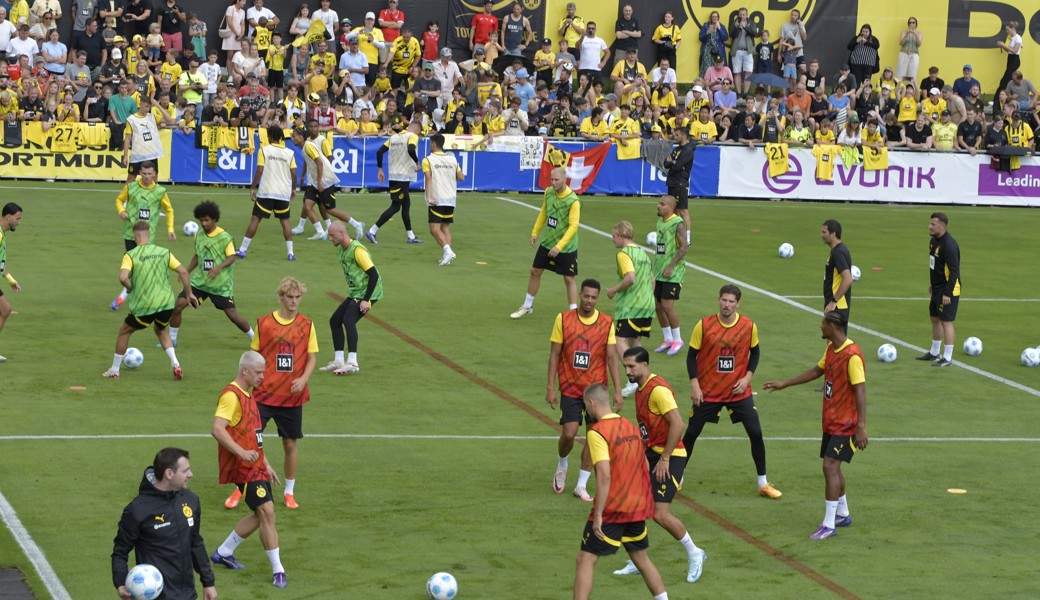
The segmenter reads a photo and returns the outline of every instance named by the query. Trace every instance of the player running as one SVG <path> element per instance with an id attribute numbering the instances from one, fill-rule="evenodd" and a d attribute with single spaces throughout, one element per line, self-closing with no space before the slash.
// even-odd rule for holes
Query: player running
<path id="1" fill-rule="evenodd" d="M 420 168 L 417 152 L 418 144 L 418 136 L 422 127 L 421 121 L 415 120 L 409 122 L 406 131 L 395 133 L 377 150 L 376 158 L 378 169 L 377 175 L 379 183 L 383 183 L 386 178 L 383 167 L 383 156 L 389 152 L 389 192 L 392 203 L 381 215 L 375 224 L 365 233 L 365 237 L 373 244 L 378 244 L 376 233 L 398 212 L 402 212 L 402 220 L 407 236 L 407 244 L 420 244 L 424 241 L 416 237 L 412 229 L 410 211 L 410 193 L 409 186 L 417 181 L 417 173 Z"/>
<path id="2" fill-rule="evenodd" d="M 621 221 L 612 229 L 612 241 L 617 249 L 616 259 L 619 282 L 615 287 L 607 289 L 607 296 L 612 299 L 616 297 L 614 318 L 618 357 L 620 361 L 628 348 L 641 346 L 640 337 L 648 337 L 652 325 L 654 312 L 653 273 L 651 261 L 642 248 L 633 243 L 634 230 L 630 222 Z M 636 383 L 631 382 L 621 390 L 624 397 L 632 396 L 638 387 Z"/>
<path id="3" fill-rule="evenodd" d="M 439 265 L 447 266 L 457 257 L 451 247 L 452 238 L 450 227 L 453 222 L 457 200 L 457 183 L 465 178 L 454 154 L 443 152 L 444 136 L 437 133 L 429 137 L 430 153 L 422 162 L 422 168 L 425 178 L 425 196 L 428 207 L 428 217 L 431 234 L 443 250 Z"/>
<path id="4" fill-rule="evenodd" d="M 7 244 L 7 233 L 15 231 L 20 224 L 22 209 L 18 204 L 11 202 L 4 205 L 0 214 L 0 273 L 7 281 L 15 293 L 20 292 L 22 288 L 17 281 L 6 268 Z M 0 332 L 12 312 L 9 301 L 0 290 Z M 0 356 L 0 363 L 7 361 L 6 357 Z"/>
<path id="5" fill-rule="evenodd" d="M 273 216 L 277 218 L 281 227 L 289 261 L 295 260 L 292 236 L 289 226 L 290 203 L 296 192 L 296 179 L 297 167 L 294 152 L 284 146 L 284 134 L 281 126 L 274 125 L 267 127 L 268 144 L 261 147 L 251 188 L 250 196 L 254 203 L 251 218 L 237 254 L 241 258 L 245 258 L 249 246 L 262 219 L 266 219 Z"/>

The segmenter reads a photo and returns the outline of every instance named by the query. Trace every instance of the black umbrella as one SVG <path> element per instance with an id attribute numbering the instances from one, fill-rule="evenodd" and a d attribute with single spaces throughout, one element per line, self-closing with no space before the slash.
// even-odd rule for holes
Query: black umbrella
<path id="1" fill-rule="evenodd" d="M 496 59 L 492 65 L 492 69 L 500 75 L 505 72 L 506 68 L 513 65 L 517 60 L 523 63 L 523 67 L 528 71 L 529 75 L 533 78 L 535 73 L 535 67 L 532 60 L 522 55 L 501 55 Z"/>
<path id="2" fill-rule="evenodd" d="M 779 87 L 785 89 L 791 87 L 789 82 L 786 78 L 770 73 L 756 73 L 748 77 L 748 80 L 754 83 L 767 86 Z"/>

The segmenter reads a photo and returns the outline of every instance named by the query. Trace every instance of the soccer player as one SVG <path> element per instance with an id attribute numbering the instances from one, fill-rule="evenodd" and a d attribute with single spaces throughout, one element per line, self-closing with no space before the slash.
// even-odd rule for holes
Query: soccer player
<path id="1" fill-rule="evenodd" d="M 623 360 L 627 379 L 638 386 L 636 397 L 636 415 L 645 446 L 655 504 L 654 521 L 672 535 L 686 550 L 688 561 L 687 582 L 694 583 L 700 578 L 706 553 L 695 545 L 683 523 L 669 511 L 671 503 L 678 490 L 687 460 L 687 453 L 681 440 L 685 425 L 679 412 L 672 387 L 661 377 L 651 372 L 649 366 L 650 355 L 645 348 L 635 347 L 625 352 Z M 613 573 L 619 575 L 629 575 L 639 571 L 631 560 L 621 569 Z"/>
<path id="2" fill-rule="evenodd" d="M 685 127 L 674 127 L 673 136 L 677 145 L 665 161 L 664 165 L 668 170 L 666 183 L 668 195 L 676 199 L 675 211 L 683 220 L 687 231 L 686 240 L 688 245 L 690 241 L 689 234 L 691 224 L 688 207 L 689 184 L 694 158 L 694 145 L 689 138 L 689 130 Z"/>
<path id="3" fill-rule="evenodd" d="M 822 337 L 829 341 L 823 357 L 816 365 L 798 376 L 781 382 L 773 381 L 764 383 L 763 388 L 772 391 L 808 382 L 824 375 L 823 414 L 823 434 L 820 452 L 825 480 L 825 514 L 823 522 L 810 539 L 824 539 L 836 535 L 836 527 L 846 527 L 853 524 L 846 497 L 845 480 L 841 468 L 841 462 L 850 462 L 856 452 L 867 448 L 865 374 L 863 356 L 857 344 L 847 338 L 845 333 L 847 324 L 840 313 L 833 311 L 825 314 L 821 323 Z"/>
<path id="4" fill-rule="evenodd" d="M 737 286 L 726 284 L 719 291 L 719 313 L 702 318 L 695 326 L 691 337 L 687 358 L 687 369 L 690 381 L 693 408 L 683 440 L 684 447 L 692 454 L 693 447 L 707 422 L 718 423 L 723 408 L 728 411 L 732 423 L 742 423 L 750 442 L 751 452 L 757 474 L 757 488 L 760 496 L 778 500 L 783 494 L 767 482 L 765 446 L 759 416 L 754 402 L 751 381 L 758 365 L 760 354 L 757 325 L 749 318 L 737 312 L 740 305 L 741 291 Z"/>
<path id="5" fill-rule="evenodd" d="M 842 232 L 842 226 L 837 220 L 829 219 L 822 224 L 820 236 L 823 242 L 829 246 L 830 252 L 825 267 L 823 290 L 824 312 L 837 311 L 842 314 L 847 323 L 849 319 L 852 295 L 851 290 L 853 281 L 851 272 L 852 262 L 851 254 L 848 248 L 841 240 Z"/>
<path id="6" fill-rule="evenodd" d="M 141 168 L 145 161 L 157 162 L 164 154 L 159 134 L 159 127 L 152 110 L 152 99 L 144 94 L 140 94 L 137 113 L 127 116 L 123 145 L 123 164 L 128 170 L 126 184 L 133 182 L 140 173 Z M 174 118 L 159 107 L 164 125 L 172 125 L 176 122 Z"/>
<path id="7" fill-rule="evenodd" d="M 686 222 L 676 212 L 677 200 L 672 194 L 660 197 L 657 207 L 658 220 L 656 225 L 657 243 L 654 259 L 654 293 L 656 314 L 662 329 L 664 340 L 660 346 L 655 349 L 656 353 L 666 352 L 671 356 L 678 354 L 684 345 L 682 338 L 678 313 L 674 303 L 679 299 L 686 268 L 684 259 L 689 249 L 689 239 Z"/>
<path id="8" fill-rule="evenodd" d="M 308 210 L 305 197 L 298 225 L 291 230 L 292 234 L 299 235 L 304 233 L 305 225 L 309 219 L 314 225 L 316 234 L 308 239 L 319 240 L 325 240 L 326 230 L 331 223 L 327 210 L 323 204 L 317 203 L 320 215 L 314 213 L 313 208 Z M 306 122 L 304 140 L 313 138 L 320 144 L 323 155 L 331 161 L 333 148 L 333 143 L 331 137 L 321 135 L 320 125 L 316 119 L 311 119 Z M 301 177 L 301 188 L 305 186 Z"/>
<path id="9" fill-rule="evenodd" d="M 633 243 L 634 231 L 633 226 L 627 221 L 621 221 L 612 229 L 612 241 L 617 249 L 616 260 L 619 283 L 615 286 L 606 290 L 607 297 L 615 300 L 614 316 L 616 344 L 619 361 L 630 347 L 637 347 L 641 346 L 640 337 L 648 337 L 652 326 L 654 311 L 653 272 L 651 261 L 642 248 Z M 635 393 L 638 384 L 631 382 L 622 389 L 622 397 L 628 397 Z"/>
<path id="10" fill-rule="evenodd" d="M 402 220 L 407 236 L 407 244 L 420 244 L 424 241 L 416 237 L 411 227 L 409 186 L 417 181 L 417 172 L 421 168 L 417 153 L 419 134 L 423 125 L 420 120 L 412 120 L 408 125 L 405 131 L 392 134 L 376 153 L 377 168 L 377 179 L 382 184 L 387 178 L 383 168 L 383 159 L 385 154 L 389 153 L 389 189 L 391 204 L 381 215 L 375 224 L 365 233 L 365 237 L 373 244 L 378 244 L 376 234 L 399 210 L 402 214 Z"/>
<path id="11" fill-rule="evenodd" d="M 454 154 L 443 152 L 444 138 L 442 134 L 436 133 L 429 138 L 430 153 L 422 162 L 422 169 L 425 179 L 425 196 L 428 207 L 428 218 L 431 234 L 444 251 L 438 265 L 443 266 L 449 265 L 457 257 L 451 247 L 452 238 L 450 227 L 454 220 L 454 215 L 457 202 L 457 183 L 465 178 Z"/>
<path id="12" fill-rule="evenodd" d="M 558 443 L 558 465 L 553 478 L 553 491 L 560 494 L 565 487 L 568 468 L 568 457 L 573 447 L 575 438 L 584 417 L 582 394 L 588 386 L 595 383 L 606 384 L 608 372 L 614 387 L 614 409 L 619 412 L 623 405 L 618 364 L 616 360 L 616 341 L 612 319 L 596 309 L 601 287 L 597 280 L 587 279 L 581 285 L 580 307 L 557 314 L 550 339 L 551 343 L 548 370 L 546 401 L 554 411 L 557 406 L 557 377 L 559 381 L 559 403 L 562 415 L 560 421 L 562 428 Z M 592 466 L 587 444 L 581 452 L 581 468 L 573 495 L 585 501 L 593 501 L 586 489 Z"/>
<path id="13" fill-rule="evenodd" d="M 542 206 L 531 233 L 531 245 L 537 248 L 530 274 L 527 292 L 523 305 L 510 315 L 514 320 L 533 313 L 533 304 L 540 285 L 540 277 L 547 267 L 563 277 L 567 291 L 569 311 L 577 308 L 578 296 L 576 278 L 578 271 L 578 232 L 580 221 L 580 200 L 567 184 L 566 168 L 558 167 L 551 171 L 551 186 L 545 190 Z"/>
<path id="14" fill-rule="evenodd" d="M 136 245 L 133 229 L 138 221 L 144 221 L 150 225 L 150 239 L 154 239 L 160 211 L 166 214 L 168 238 L 172 241 L 176 239 L 174 227 L 175 219 L 172 205 L 165 188 L 156 182 L 157 173 L 156 164 L 151 161 L 145 161 L 139 165 L 138 179 L 127 182 L 115 201 L 118 216 L 124 221 L 123 232 L 125 251 L 130 252 Z M 128 290 L 124 288 L 119 295 L 110 305 L 111 310 L 118 310 L 127 298 Z"/>
<path id="15" fill-rule="evenodd" d="M 7 244 L 7 238 L 6 233 L 15 231 L 20 224 L 23 209 L 17 204 L 9 201 L 0 212 L 0 273 L 7 281 L 14 292 L 21 292 L 21 287 L 17 281 L 6 268 Z M 0 289 L 0 332 L 12 311 L 9 301 Z M 0 363 L 7 361 L 6 357 L 0 356 Z"/>
<path id="16" fill-rule="evenodd" d="M 205 200 L 194 208 L 194 217 L 199 221 L 202 231 L 194 237 L 195 252 L 187 268 L 193 293 L 200 303 L 211 298 L 214 307 L 224 312 L 228 319 L 252 340 L 254 333 L 248 322 L 237 312 L 233 293 L 235 253 L 232 236 L 217 225 L 220 219 L 220 208 L 214 201 Z M 169 333 L 172 343 L 176 347 L 184 310 L 189 304 L 185 293 L 180 293 L 170 321 Z"/>
<path id="17" fill-rule="evenodd" d="M 611 410 L 610 397 L 606 387 L 600 384 L 593 384 L 586 389 L 583 395 L 584 409 L 594 423 L 589 426 L 588 444 L 596 470 L 596 495 L 591 513 L 586 523 L 577 560 L 573 599 L 581 600 L 590 598 L 593 585 L 595 565 L 599 557 L 614 555 L 623 544 L 631 560 L 638 569 L 655 600 L 667 600 L 668 596 L 661 575 L 647 554 L 649 543 L 645 520 L 654 516 L 653 494 L 640 430 L 635 424 Z"/>
<path id="18" fill-rule="evenodd" d="M 261 147 L 257 157 L 257 163 L 250 194 L 254 205 L 251 218 L 237 254 L 241 258 L 245 258 L 250 244 L 262 219 L 266 219 L 274 215 L 279 221 L 286 246 L 288 261 L 295 261 L 292 236 L 289 224 L 290 203 L 296 192 L 296 177 L 297 169 L 294 151 L 285 147 L 283 129 L 277 125 L 272 125 L 267 128 L 268 144 Z"/>
<path id="19" fill-rule="evenodd" d="M 333 223 L 329 230 L 329 239 L 337 250 L 339 261 L 348 285 L 347 296 L 336 309 L 330 319 L 334 350 L 334 360 L 319 370 L 330 371 L 337 375 L 344 375 L 356 373 L 360 370 L 357 357 L 358 339 L 357 322 L 367 314 L 374 303 L 378 302 L 383 296 L 382 279 L 366 247 L 357 240 L 350 237 L 343 223 Z M 344 342 L 346 342 L 347 354 L 344 362 Z"/>
<path id="20" fill-rule="evenodd" d="M 293 141 L 296 146 L 302 148 L 305 164 L 304 211 L 316 220 L 313 209 L 316 202 L 328 213 L 351 225 L 359 238 L 364 230 L 364 223 L 357 221 L 344 211 L 337 208 L 335 194 L 338 189 L 339 180 L 328 158 L 323 152 L 321 138 L 316 130 L 310 132 L 297 128 L 293 133 Z M 320 223 L 315 222 L 314 225 L 318 233 L 308 239 L 315 240 L 326 240 L 327 235 Z"/>
<path id="21" fill-rule="evenodd" d="M 120 598 L 130 600 L 131 596 L 124 585 L 128 574 L 128 559 L 130 551 L 134 551 L 137 564 L 149 564 L 155 566 L 163 576 L 163 598 L 196 598 L 193 570 L 199 574 L 205 600 L 216 600 L 215 577 L 207 559 L 207 553 L 201 533 L 201 510 L 199 497 L 187 488 L 188 483 L 193 476 L 187 450 L 168 447 L 160 450 L 155 456 L 152 464 L 144 470 L 138 494 L 123 510 L 113 544 L 111 559 L 113 583 Z"/>
<path id="22" fill-rule="evenodd" d="M 218 441 L 219 484 L 234 483 L 242 493 L 247 505 L 253 512 L 239 521 L 221 546 L 209 557 L 213 563 L 232 569 L 246 568 L 234 558 L 234 550 L 247 538 L 259 528 L 261 541 L 273 571 L 273 586 L 281 588 L 286 587 L 286 574 L 281 562 L 272 495 L 272 484 L 280 484 L 279 477 L 268 461 L 263 450 L 262 422 L 255 402 L 249 391 L 261 384 L 264 378 L 265 362 L 263 356 L 250 349 L 240 357 L 237 378 L 222 389 L 210 434 Z"/>
<path id="23" fill-rule="evenodd" d="M 275 311 L 258 319 L 257 336 L 252 339 L 250 348 L 264 356 L 266 363 L 263 381 L 256 386 L 253 394 L 260 413 L 261 426 L 265 428 L 269 420 L 274 419 L 284 452 L 283 473 L 285 477 L 284 504 L 289 509 L 298 509 L 294 494 L 298 462 L 297 441 L 303 437 L 302 427 L 303 405 L 310 400 L 308 381 L 316 365 L 318 348 L 316 331 L 311 320 L 297 311 L 307 288 L 303 283 L 292 277 L 284 277 L 277 290 L 281 306 Z M 224 504 L 233 509 L 241 498 L 241 491 L 237 489 Z"/>
<path id="24" fill-rule="evenodd" d="M 952 359 L 955 335 L 954 322 L 961 290 L 960 281 L 960 256 L 959 245 L 947 230 L 948 218 L 945 213 L 937 212 L 931 214 L 929 225 L 930 240 L 929 244 L 930 294 L 929 314 L 932 325 L 932 339 L 930 351 L 915 358 L 916 360 L 932 361 L 932 367 L 947 367 L 953 364 Z"/>
<path id="25" fill-rule="evenodd" d="M 143 329 L 152 323 L 160 344 L 169 358 L 175 380 L 182 380 L 183 373 L 167 329 L 176 303 L 176 298 L 170 284 L 168 271 L 175 271 L 182 284 L 185 297 L 193 307 L 197 307 L 199 303 L 192 290 L 188 273 L 168 249 L 150 243 L 150 230 L 153 226 L 143 220 L 133 224 L 135 247 L 123 255 L 119 279 L 129 294 L 127 300 L 130 311 L 118 331 L 112 367 L 102 374 L 107 378 L 119 379 L 122 362 L 130 337 L 135 331 Z"/>

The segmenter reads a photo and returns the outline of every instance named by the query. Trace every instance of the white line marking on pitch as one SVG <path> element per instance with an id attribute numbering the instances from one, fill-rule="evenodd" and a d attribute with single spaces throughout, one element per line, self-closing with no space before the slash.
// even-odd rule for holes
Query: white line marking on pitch
<path id="1" fill-rule="evenodd" d="M 30 535 L 18 517 L 14 509 L 4 495 L 0 491 L 0 516 L 15 539 L 36 570 L 54 600 L 72 600 L 70 596 L 41 550 Z"/>
<path id="2" fill-rule="evenodd" d="M 690 268 L 718 279 L 724 282 L 736 284 L 746 290 L 750 290 L 814 315 L 822 315 L 821 311 L 790 299 L 786 297 L 725 275 L 719 272 L 685 261 L 686 266 Z M 952 366 L 961 368 L 1040 398 L 1040 390 L 1033 388 L 967 364 L 959 360 L 954 362 Z M 849 323 L 849 327 L 915 351 L 924 353 L 926 349 L 882 332 L 853 323 Z M 535 211 L 540 211 L 539 207 L 517 200 L 499 195 L 498 199 Z M 611 234 L 582 223 L 579 227 L 603 237 L 611 238 Z M 649 253 L 650 249 L 644 246 L 639 246 Z"/>
<path id="3" fill-rule="evenodd" d="M 419 435 L 397 434 L 366 434 L 333 433 L 329 434 L 307 434 L 307 438 L 342 439 L 382 439 L 405 440 L 453 440 L 498 441 L 502 440 L 517 441 L 538 441 L 557 440 L 559 436 L 497 436 L 475 435 Z M 192 438 L 196 439 L 211 438 L 211 434 L 195 433 L 174 433 L 170 434 L 111 434 L 89 435 L 20 435 L 0 436 L 0 441 L 93 440 L 116 440 L 170 438 Z M 1001 437 L 871 437 L 872 442 L 903 442 L 920 443 L 943 442 L 952 443 L 957 442 L 1038 443 L 1040 438 Z M 810 442 L 819 442 L 819 437 L 767 437 L 767 441 Z M 701 436 L 701 439 L 715 441 L 747 441 L 747 436 Z"/>
<path id="4" fill-rule="evenodd" d="M 1022 302 L 1031 303 L 1040 302 L 1040 298 L 974 298 L 961 296 L 959 301 L 968 302 L 998 302 L 1005 303 Z M 878 296 L 860 296 L 856 295 L 854 300 L 901 301 L 916 301 L 925 302 L 930 299 L 926 297 L 900 297 Z M 817 295 L 785 295 L 784 298 L 791 299 L 816 299 L 821 296 Z"/>

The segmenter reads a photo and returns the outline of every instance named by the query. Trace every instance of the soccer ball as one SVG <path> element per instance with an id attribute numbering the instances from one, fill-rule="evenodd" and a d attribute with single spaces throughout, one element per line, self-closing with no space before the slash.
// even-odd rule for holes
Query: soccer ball
<path id="1" fill-rule="evenodd" d="M 190 237 L 194 237 L 197 233 L 199 229 L 198 223 L 194 221 L 189 221 L 184 224 L 183 229 L 184 234 Z"/>
<path id="2" fill-rule="evenodd" d="M 1038 352 L 1036 348 L 1027 348 L 1021 352 L 1021 361 L 1023 365 L 1031 368 L 1040 365 L 1040 352 Z"/>
<path id="3" fill-rule="evenodd" d="M 130 369 L 137 369 L 143 364 L 143 355 L 139 349 L 131 347 L 126 350 L 123 359 L 123 365 Z"/>
<path id="4" fill-rule="evenodd" d="M 651 248 L 656 250 L 657 242 L 657 231 L 653 231 L 648 233 L 646 237 L 646 245 Z"/>
<path id="5" fill-rule="evenodd" d="M 884 363 L 893 363 L 897 358 L 898 353 L 896 348 L 891 344 L 886 343 L 879 347 L 877 353 L 878 360 Z"/>
<path id="6" fill-rule="evenodd" d="M 851 274 L 853 282 L 858 282 L 861 277 L 861 271 L 857 266 L 853 265 L 850 270 L 851 270 Z"/>
<path id="7" fill-rule="evenodd" d="M 778 253 L 781 258 L 791 258 L 794 254 L 794 247 L 789 243 L 782 243 L 778 249 Z"/>
<path id="8" fill-rule="evenodd" d="M 963 349 L 966 354 L 970 356 L 976 356 L 980 355 L 983 349 L 983 344 L 979 338 L 975 337 L 969 337 L 964 342 Z"/>
<path id="9" fill-rule="evenodd" d="M 456 579 L 451 574 L 444 572 L 440 572 L 431 576 L 428 580 L 426 587 L 428 597 L 434 600 L 450 600 L 456 597 L 458 590 L 458 585 Z"/>
<path id="10" fill-rule="evenodd" d="M 138 564 L 131 569 L 128 574 L 125 583 L 125 587 L 134 600 L 154 600 L 162 593 L 164 584 L 162 575 L 156 567 L 148 564 Z"/>

